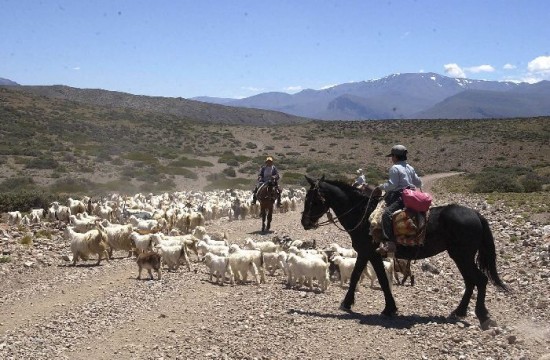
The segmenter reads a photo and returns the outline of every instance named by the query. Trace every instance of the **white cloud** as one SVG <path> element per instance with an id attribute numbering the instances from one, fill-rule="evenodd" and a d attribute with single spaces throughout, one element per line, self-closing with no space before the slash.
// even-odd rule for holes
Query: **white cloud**
<path id="1" fill-rule="evenodd" d="M 516 69 L 516 66 L 512 64 L 508 63 L 504 65 L 503 68 L 505 70 L 511 70 Z"/>
<path id="2" fill-rule="evenodd" d="M 530 73 L 545 73 L 550 72 L 550 56 L 539 56 L 533 60 L 528 63 L 528 67 L 527 68 Z"/>
<path id="3" fill-rule="evenodd" d="M 242 90 L 245 90 L 251 92 L 261 92 L 265 89 L 253 87 L 251 86 L 247 86 L 249 87 L 241 87 Z"/>
<path id="4" fill-rule="evenodd" d="M 493 66 L 485 64 L 486 65 L 482 65 L 471 67 L 465 68 L 465 71 L 473 73 L 488 72 L 494 72 L 495 70 Z"/>
<path id="5" fill-rule="evenodd" d="M 78 67 L 73 67 L 72 70 L 79 71 L 81 68 L 77 66 Z"/>
<path id="6" fill-rule="evenodd" d="M 446 64 L 444 65 L 445 73 L 450 76 L 452 77 L 459 78 L 465 78 L 466 76 L 465 72 L 455 63 L 450 63 L 452 64 Z"/>

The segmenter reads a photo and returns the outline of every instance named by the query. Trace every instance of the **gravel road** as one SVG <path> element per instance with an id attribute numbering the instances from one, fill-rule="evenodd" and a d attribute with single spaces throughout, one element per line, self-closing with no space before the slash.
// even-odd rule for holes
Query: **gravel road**
<path id="1" fill-rule="evenodd" d="M 0 235 L 2 250 L 11 254 L 12 262 L 0 264 L 0 359 L 323 359 L 550 359 L 550 278 L 548 225 L 523 220 L 520 209 L 511 209 L 499 204 L 488 205 L 482 198 L 471 196 L 450 199 L 438 194 L 436 204 L 454 201 L 477 209 L 489 219 L 496 239 L 500 275 L 513 291 L 508 294 L 500 292 L 493 286 L 488 286 L 487 307 L 499 325 L 484 332 L 480 329 L 471 304 L 469 316 L 463 320 L 451 320 L 446 317 L 458 304 L 464 287 L 460 275 L 446 253 L 412 264 L 417 284 L 392 287 L 401 314 L 393 318 L 382 317 L 383 299 L 380 289 L 369 287 L 370 281 L 360 285 L 353 314 L 342 312 L 337 308 L 347 290 L 334 281 L 326 292 L 287 288 L 284 277 L 280 271 L 259 286 L 253 284 L 217 286 L 209 282 L 205 266 L 193 257 L 192 272 L 182 268 L 175 272 L 164 272 L 161 281 L 136 280 L 137 268 L 133 259 L 124 258 L 122 252 L 115 253 L 116 259 L 94 267 L 92 260 L 72 268 L 61 258 L 70 252 L 60 233 L 49 239 L 36 238 L 32 247 L 20 245 L 17 241 L 21 236 L 17 229 L 3 226 Z M 336 242 L 350 248 L 349 237 L 332 225 L 305 232 L 300 224 L 300 211 L 274 215 L 272 233 L 262 235 L 258 231 L 262 223 L 256 218 L 234 221 L 223 218 L 207 224 L 207 231 L 225 231 L 230 241 L 243 244 L 245 238 L 270 239 L 277 235 L 304 240 L 315 239 L 320 247 Z M 425 189 L 430 189 L 430 178 L 425 177 Z"/>

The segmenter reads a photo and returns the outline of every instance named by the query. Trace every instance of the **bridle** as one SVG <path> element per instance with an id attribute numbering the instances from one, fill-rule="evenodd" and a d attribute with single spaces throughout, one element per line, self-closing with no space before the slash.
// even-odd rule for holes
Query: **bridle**
<path id="1" fill-rule="evenodd" d="M 356 225 L 350 230 L 346 230 L 343 226 L 337 224 L 340 223 L 341 225 L 341 218 L 342 218 L 360 206 L 366 201 L 366 197 L 338 216 L 334 217 L 330 211 L 330 207 L 321 191 L 320 186 L 320 180 L 316 180 L 315 184 L 311 190 L 315 191 L 318 198 L 321 202 L 323 206 L 326 210 L 324 210 L 320 213 L 313 216 L 310 214 L 311 210 L 311 206 L 309 207 L 307 215 L 304 211 L 302 215 L 310 220 L 316 218 L 318 222 L 318 220 L 324 215 L 327 214 L 327 220 L 319 223 L 319 222 L 316 223 L 316 227 L 327 226 L 325 225 L 333 224 L 341 231 L 351 232 L 355 230 L 363 224 L 368 212 L 371 202 L 373 198 L 379 198 L 382 196 L 373 196 L 372 194 L 368 197 L 368 201 L 362 216 Z"/>

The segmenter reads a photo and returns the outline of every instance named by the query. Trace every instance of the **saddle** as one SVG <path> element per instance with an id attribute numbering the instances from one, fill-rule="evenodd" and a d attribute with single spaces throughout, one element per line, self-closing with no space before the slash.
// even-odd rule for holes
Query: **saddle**
<path id="1" fill-rule="evenodd" d="M 399 210 L 393 213 L 392 220 L 394 235 L 397 243 L 406 246 L 422 246 L 425 240 L 428 215 L 428 212 L 417 212 L 406 208 L 407 209 Z"/>
<path id="2" fill-rule="evenodd" d="M 409 209 L 395 211 L 392 217 L 392 225 L 394 230 L 394 234 L 397 243 L 406 246 L 422 246 L 424 243 L 426 232 L 426 226 L 429 212 L 416 212 Z M 385 202 L 381 201 L 371 215 L 370 214 L 369 220 L 371 223 L 370 230 L 370 234 L 374 243 L 379 243 L 384 240 L 382 225 L 382 217 L 385 207 Z"/>

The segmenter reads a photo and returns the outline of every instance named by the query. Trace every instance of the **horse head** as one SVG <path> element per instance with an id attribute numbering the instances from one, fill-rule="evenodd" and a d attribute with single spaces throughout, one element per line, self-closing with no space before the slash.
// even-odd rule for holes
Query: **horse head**
<path id="1" fill-rule="evenodd" d="M 318 180 L 314 180 L 306 175 L 305 177 L 310 185 L 310 189 L 307 191 L 304 203 L 304 209 L 302 216 L 301 223 L 305 230 L 309 230 L 317 227 L 320 218 L 329 211 L 329 208 L 322 193 L 321 185 L 324 181 L 324 176 Z"/>

